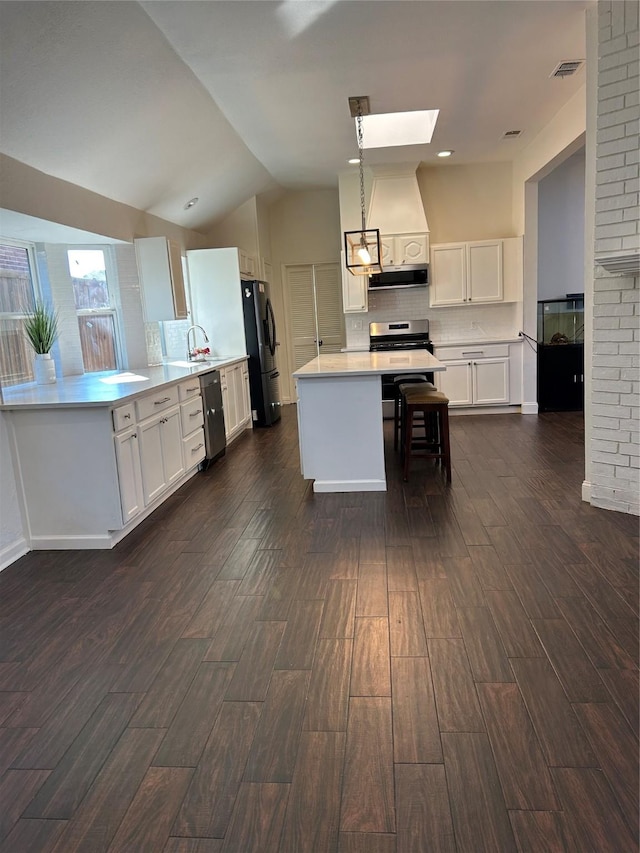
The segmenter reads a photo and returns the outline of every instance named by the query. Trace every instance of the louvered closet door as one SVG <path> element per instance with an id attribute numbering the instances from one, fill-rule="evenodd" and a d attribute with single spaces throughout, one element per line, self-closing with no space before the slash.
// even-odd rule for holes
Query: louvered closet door
<path id="1" fill-rule="evenodd" d="M 287 294 L 289 303 L 292 333 L 292 346 L 294 370 L 299 368 L 317 355 L 315 302 L 313 284 L 313 269 L 311 265 L 287 266 Z"/>
<path id="2" fill-rule="evenodd" d="M 339 264 L 320 264 L 318 265 L 293 265 L 286 268 L 287 293 L 291 322 L 294 371 L 315 357 L 319 352 L 318 341 L 323 340 L 322 352 L 337 352 L 344 346 L 344 332 Z"/>
<path id="3" fill-rule="evenodd" d="M 315 276 L 316 310 L 318 325 L 318 330 L 323 343 L 321 351 L 324 353 L 339 352 L 345 345 L 344 323 L 343 319 L 340 271 L 338 264 L 319 264 L 314 267 Z"/>

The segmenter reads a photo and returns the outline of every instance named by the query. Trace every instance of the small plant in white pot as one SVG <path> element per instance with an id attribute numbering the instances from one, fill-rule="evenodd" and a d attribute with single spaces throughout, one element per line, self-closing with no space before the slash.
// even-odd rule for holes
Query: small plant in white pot
<path id="1" fill-rule="evenodd" d="M 56 382 L 55 364 L 51 356 L 50 352 L 59 334 L 59 325 L 57 311 L 40 300 L 37 300 L 33 308 L 26 311 L 23 323 L 24 332 L 35 353 L 34 362 L 34 372 L 36 383 L 41 384 L 50 384 Z"/>

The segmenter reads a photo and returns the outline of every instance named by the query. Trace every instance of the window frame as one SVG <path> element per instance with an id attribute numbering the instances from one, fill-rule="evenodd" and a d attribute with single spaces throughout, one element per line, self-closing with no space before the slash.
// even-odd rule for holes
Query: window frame
<path id="1" fill-rule="evenodd" d="M 72 284 L 73 277 L 69 268 L 69 251 L 102 251 L 104 260 L 107 288 L 110 303 L 108 308 L 95 308 L 79 309 L 75 307 L 75 297 L 74 301 L 74 309 L 77 318 L 95 316 L 95 317 L 112 316 L 113 326 L 115 359 L 116 363 L 115 370 L 122 370 L 125 362 L 121 327 L 122 317 L 119 283 L 116 260 L 112 244 L 67 244 L 66 249 L 70 283 Z M 86 373 L 102 372 L 87 370 L 84 353 L 82 353 L 83 366 Z"/>
<path id="2" fill-rule="evenodd" d="M 36 246 L 34 242 L 21 240 L 0 235 L 0 245 L 23 249 L 27 252 L 34 303 L 43 298 L 37 258 Z M 29 367 L 29 373 L 15 381 L 0 374 L 0 386 L 10 387 L 34 381 L 32 362 Z M 27 315 L 23 312 L 12 312 L 0 311 L 0 320 L 24 321 Z"/>

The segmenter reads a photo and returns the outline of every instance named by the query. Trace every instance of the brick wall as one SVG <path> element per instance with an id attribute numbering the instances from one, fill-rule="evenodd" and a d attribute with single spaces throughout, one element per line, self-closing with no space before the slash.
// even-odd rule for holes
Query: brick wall
<path id="1" fill-rule="evenodd" d="M 640 293 L 638 276 L 612 275 L 596 263 L 594 282 L 592 382 L 591 408 L 592 420 L 590 453 L 591 465 L 591 503 L 597 506 L 640 514 L 639 470 L 640 462 L 639 416 L 640 412 Z M 631 252 L 640 249 L 639 184 L 640 115 L 638 3 L 619 0 L 604 2 L 598 2 L 598 76 L 596 202 L 594 245 L 596 261 L 599 255 Z"/>

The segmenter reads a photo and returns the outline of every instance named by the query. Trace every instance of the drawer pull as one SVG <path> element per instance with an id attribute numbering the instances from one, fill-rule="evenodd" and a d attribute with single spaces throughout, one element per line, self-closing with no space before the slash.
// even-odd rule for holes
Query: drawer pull
<path id="1" fill-rule="evenodd" d="M 198 451 L 200 449 L 204 447 L 204 445 L 203 443 L 199 443 L 198 445 L 193 448 L 192 448 L 191 452 L 194 453 Z"/>
<path id="2" fill-rule="evenodd" d="M 122 416 L 124 420 L 131 419 L 131 415 L 132 414 L 128 413 Z"/>
<path id="3" fill-rule="evenodd" d="M 154 405 L 159 405 L 164 403 L 170 401 L 171 398 L 169 397 L 165 397 L 154 402 Z"/>
<path id="4" fill-rule="evenodd" d="M 484 351 L 467 351 L 466 353 L 464 350 L 462 354 L 464 358 L 466 356 L 477 357 L 481 357 L 484 355 Z"/>
<path id="5" fill-rule="evenodd" d="M 199 390 L 199 386 L 194 386 L 190 387 L 187 387 L 186 390 L 188 392 Z"/>
<path id="6" fill-rule="evenodd" d="M 201 410 L 197 410 L 189 414 L 189 418 L 197 417 L 201 412 Z"/>

